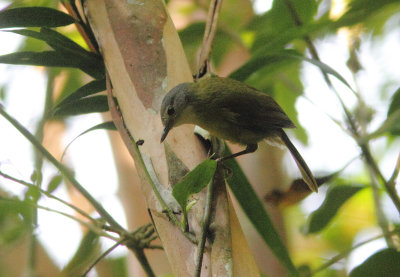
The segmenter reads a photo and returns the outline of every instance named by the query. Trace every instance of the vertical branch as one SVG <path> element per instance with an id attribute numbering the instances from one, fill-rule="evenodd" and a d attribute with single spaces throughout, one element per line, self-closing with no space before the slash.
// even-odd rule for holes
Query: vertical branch
<path id="1" fill-rule="evenodd" d="M 196 75 L 195 80 L 199 78 L 209 71 L 209 62 L 212 46 L 213 40 L 216 33 L 219 14 L 222 4 L 222 0 L 211 0 L 208 14 L 206 24 L 203 40 L 199 56 L 198 65 L 198 71 Z"/>

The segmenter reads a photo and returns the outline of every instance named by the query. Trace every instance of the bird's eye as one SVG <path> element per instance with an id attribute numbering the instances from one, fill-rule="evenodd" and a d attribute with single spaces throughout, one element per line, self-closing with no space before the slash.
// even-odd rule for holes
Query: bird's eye
<path id="1" fill-rule="evenodd" d="M 175 109 L 171 106 L 169 106 L 167 110 L 167 114 L 170 115 L 170 116 L 175 114 Z"/>

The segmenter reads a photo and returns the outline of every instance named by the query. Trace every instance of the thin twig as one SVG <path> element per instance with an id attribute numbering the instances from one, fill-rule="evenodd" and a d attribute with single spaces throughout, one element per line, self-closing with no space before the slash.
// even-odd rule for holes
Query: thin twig
<path id="1" fill-rule="evenodd" d="M 122 244 L 122 243 L 124 239 L 121 239 L 114 244 L 114 245 L 109 248 L 98 257 L 89 267 L 82 275 L 82 277 L 85 277 L 93 268 L 95 266 L 104 258 L 110 253 L 117 247 Z"/>
<path id="2" fill-rule="evenodd" d="M 218 18 L 222 3 L 222 0 L 211 0 L 208 14 L 207 19 L 202 45 L 200 51 L 198 63 L 198 71 L 196 75 L 196 79 L 205 74 L 208 70 L 209 63 L 209 59 L 211 52 L 212 45 L 217 29 Z"/>
<path id="3" fill-rule="evenodd" d="M 357 125 L 352 116 L 349 110 L 345 105 L 343 100 L 337 91 L 334 87 L 328 75 L 322 70 L 321 70 L 325 80 L 329 87 L 334 93 L 338 99 L 341 105 L 344 112 L 352 134 L 360 148 L 367 164 L 370 169 L 376 175 L 382 186 L 386 188 L 388 194 L 395 206 L 398 212 L 400 213 L 400 199 L 395 188 L 388 183 L 379 168 L 371 153 L 368 143 L 362 140 Z M 313 59 L 320 61 L 317 51 L 311 40 L 308 36 L 303 37 L 309 49 Z M 290 0 L 284 0 L 289 9 L 294 20 L 296 25 L 300 26 L 302 24 L 300 19 L 297 14 Z"/>
<path id="4" fill-rule="evenodd" d="M 31 187 L 36 189 L 41 193 L 47 196 L 48 197 L 60 202 L 65 205 L 74 210 L 91 221 L 92 223 L 96 223 L 98 222 L 87 213 L 78 207 L 75 206 L 69 203 L 62 199 L 57 197 L 50 193 L 42 189 L 38 188 L 34 185 L 24 181 L 11 176 L 1 171 L 0 172 L 0 176 L 1 176 L 12 181 L 28 187 L 31 188 Z"/>
<path id="5" fill-rule="evenodd" d="M 381 234 L 364 241 L 357 244 L 337 255 L 332 258 L 330 258 L 328 262 L 313 270 L 307 275 L 305 276 L 309 277 L 323 270 L 336 263 L 347 256 L 348 255 L 353 251 L 358 248 L 364 245 L 373 241 L 381 238 L 384 237 L 384 234 Z M 392 235 L 397 233 L 400 231 L 399 227 L 389 232 L 391 236 Z"/>
<path id="6" fill-rule="evenodd" d="M 388 186 L 391 187 L 395 187 L 397 177 L 398 177 L 400 170 L 400 155 L 399 153 L 395 168 L 388 182 Z"/>
<path id="7" fill-rule="evenodd" d="M 77 181 L 66 167 L 57 160 L 54 156 L 50 154 L 36 138 L 23 126 L 16 120 L 11 116 L 4 110 L 3 106 L 0 105 L 0 114 L 8 121 L 24 136 L 38 149 L 40 153 L 52 163 L 60 172 L 65 178 L 69 180 L 74 187 L 89 201 L 100 215 L 116 230 L 121 233 L 126 233 L 125 229 L 118 223 L 114 219 L 92 195 Z"/>
<path id="8" fill-rule="evenodd" d="M 38 209 L 58 214 L 73 220 L 84 226 L 101 236 L 106 237 L 112 240 L 116 241 L 118 239 L 117 238 L 110 235 L 99 228 L 95 225 L 92 225 L 76 217 L 64 212 L 56 210 L 51 208 L 36 204 L 33 202 L 24 202 L 27 204 Z M 17 201 L 17 200 L 10 198 L 8 198 L 0 197 L 0 201 Z"/>
<path id="9" fill-rule="evenodd" d="M 214 177 L 209 184 L 207 190 L 207 195 L 204 212 L 202 225 L 201 228 L 201 234 L 197 249 L 197 251 L 195 277 L 199 277 L 201 273 L 202 264 L 207 236 L 211 219 L 212 206 L 213 202 L 213 193 L 216 181 L 215 177 Z M 218 169 L 217 168 L 216 175 L 218 171 Z"/>

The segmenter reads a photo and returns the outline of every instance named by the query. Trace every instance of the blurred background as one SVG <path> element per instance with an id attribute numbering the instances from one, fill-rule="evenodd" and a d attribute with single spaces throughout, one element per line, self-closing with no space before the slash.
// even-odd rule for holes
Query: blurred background
<path id="1" fill-rule="evenodd" d="M 344 113 L 338 98 L 328 86 L 319 68 L 308 62 L 299 60 L 260 69 L 245 81 L 251 85 L 272 95 L 299 128 L 288 133 L 316 176 L 321 177 L 340 171 L 339 176 L 321 187 L 320 192 L 283 208 L 263 199 L 273 190 L 286 191 L 299 174 L 288 152 L 264 144 L 256 153 L 240 158 L 240 162 L 260 197 L 264 202 L 285 240 L 296 266 L 307 265 L 315 268 L 358 243 L 382 233 L 383 223 L 391 228 L 399 223 L 399 216 L 394 205 L 381 187 L 374 193 L 371 183 L 376 181 L 359 156 L 361 152 L 354 138 L 349 134 Z M 400 4 L 392 1 L 366 9 L 371 1 L 330 0 L 308 1 L 295 5 L 300 8 L 302 23 L 316 29 L 309 35 L 321 61 L 337 71 L 358 94 L 353 92 L 335 77 L 331 78 L 333 85 L 346 105 L 360 124 L 358 128 L 365 134 L 370 134 L 379 128 L 387 118 L 392 97 L 400 85 L 400 35 Z M 104 121 L 110 120 L 109 115 L 96 113 L 53 119 L 46 119 L 46 106 L 88 82 L 91 78 L 77 70 L 0 64 L 0 102 L 11 115 L 43 141 L 43 145 L 59 160 L 67 145 L 81 133 Z M 75 176 L 94 197 L 99 200 L 122 226 L 132 228 L 150 221 L 139 188 L 132 185 L 138 182 L 132 162 L 116 132 L 96 130 L 79 137 L 67 148 L 62 162 L 74 171 Z M 222 6 L 218 31 L 213 45 L 212 64 L 215 73 L 227 77 L 268 45 L 272 49 L 291 48 L 312 58 L 302 35 L 287 34 L 287 40 L 276 38 L 293 23 L 279 12 L 279 1 L 257 0 L 225 0 Z M 56 169 L 46 161 L 42 161 L 29 142 L 4 119 L 0 117 L 0 171 L 21 180 L 30 181 L 41 171 L 44 184 L 49 184 L 58 173 Z M 55 273 L 69 263 L 80 244 L 83 229 L 76 221 L 54 212 L 39 209 L 34 233 L 53 265 Z M 179 33 L 189 61 L 194 72 L 207 14 L 208 1 L 196 0 L 169 0 L 167 7 Z M 344 201 L 328 224 L 316 232 L 308 232 L 310 215 L 325 201 L 328 189 L 338 185 L 359 185 L 365 187 Z M 389 179 L 396 165 L 400 147 L 394 131 L 389 130 L 370 141 L 371 151 L 384 176 Z M 28 257 L 29 253 L 23 251 L 24 231 L 16 223 L 10 225 L 4 222 L 0 224 L 0 268 L 9 266 L 14 257 Z M 269 276 L 282 276 L 282 269 L 238 207 L 241 223 L 261 271 Z M 387 246 L 385 239 L 380 238 L 352 251 L 348 256 L 315 276 L 346 276 L 354 268 L 377 251 Z M 5 31 L 0 31 L 0 55 L 21 51 L 43 51 L 47 46 L 43 42 Z M 66 183 L 57 187 L 53 194 L 93 214 L 93 208 Z M 117 264 L 128 264 L 130 275 L 143 274 L 124 247 L 119 247 L 107 257 Z M 28 188 L 0 176 L 0 195 L 23 198 Z M 64 10 L 57 1 L 33 1 L 0 1 L 0 10 L 11 4 L 17 6 L 45 6 Z M 42 196 L 37 204 L 60 212 L 75 213 L 58 202 Z M 361 14 L 325 28 L 317 26 L 325 19 L 336 21 L 351 8 L 356 8 Z M 87 47 L 75 28 L 71 25 L 57 29 L 81 45 Z M 159 276 L 165 275 L 168 270 L 167 262 L 160 251 L 149 254 L 160 260 Z M 114 243 L 110 240 L 101 237 L 101 249 L 105 250 Z M 126 272 L 115 275 L 104 275 L 98 270 L 89 276 L 128 276 Z M 127 208 L 134 204 L 137 211 Z"/>

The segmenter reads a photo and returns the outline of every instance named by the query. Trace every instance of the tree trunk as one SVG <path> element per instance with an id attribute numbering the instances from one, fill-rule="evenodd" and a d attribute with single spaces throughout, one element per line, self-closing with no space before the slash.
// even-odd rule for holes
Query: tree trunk
<path id="1" fill-rule="evenodd" d="M 197 246 L 187 239 L 183 234 L 167 217 L 163 212 L 152 188 L 148 173 L 149 162 L 145 167 L 142 159 L 148 157 L 160 182 L 163 186 L 163 193 L 167 193 L 171 190 L 168 184 L 169 176 L 178 174 L 185 167 L 192 169 L 206 157 L 205 152 L 193 134 L 193 126 L 187 125 L 174 129 L 168 137 L 166 144 L 159 144 L 162 128 L 159 111 L 163 96 L 169 89 L 182 82 L 192 81 L 192 76 L 176 31 L 165 9 L 164 2 L 159 0 L 133 1 L 101 0 L 86 1 L 86 12 L 100 46 L 111 82 L 112 95 L 117 99 L 120 118 L 114 116 L 114 121 L 120 120 L 123 124 L 118 124 L 120 133 L 134 160 L 140 178 L 141 188 L 163 246 L 175 276 L 190 276 L 194 275 Z M 211 226 L 214 234 L 212 242 L 208 241 L 203 261 L 202 276 L 259 276 L 253 257 L 247 245 L 226 191 L 224 180 L 216 190 L 214 198 L 216 203 Z M 201 227 L 205 198 L 205 191 L 195 196 L 199 199 L 189 214 L 190 229 L 198 237 Z M 165 145 L 170 147 L 178 159 L 166 159 Z M 140 153 L 136 151 L 135 140 L 144 139 L 144 144 L 139 147 Z"/>

